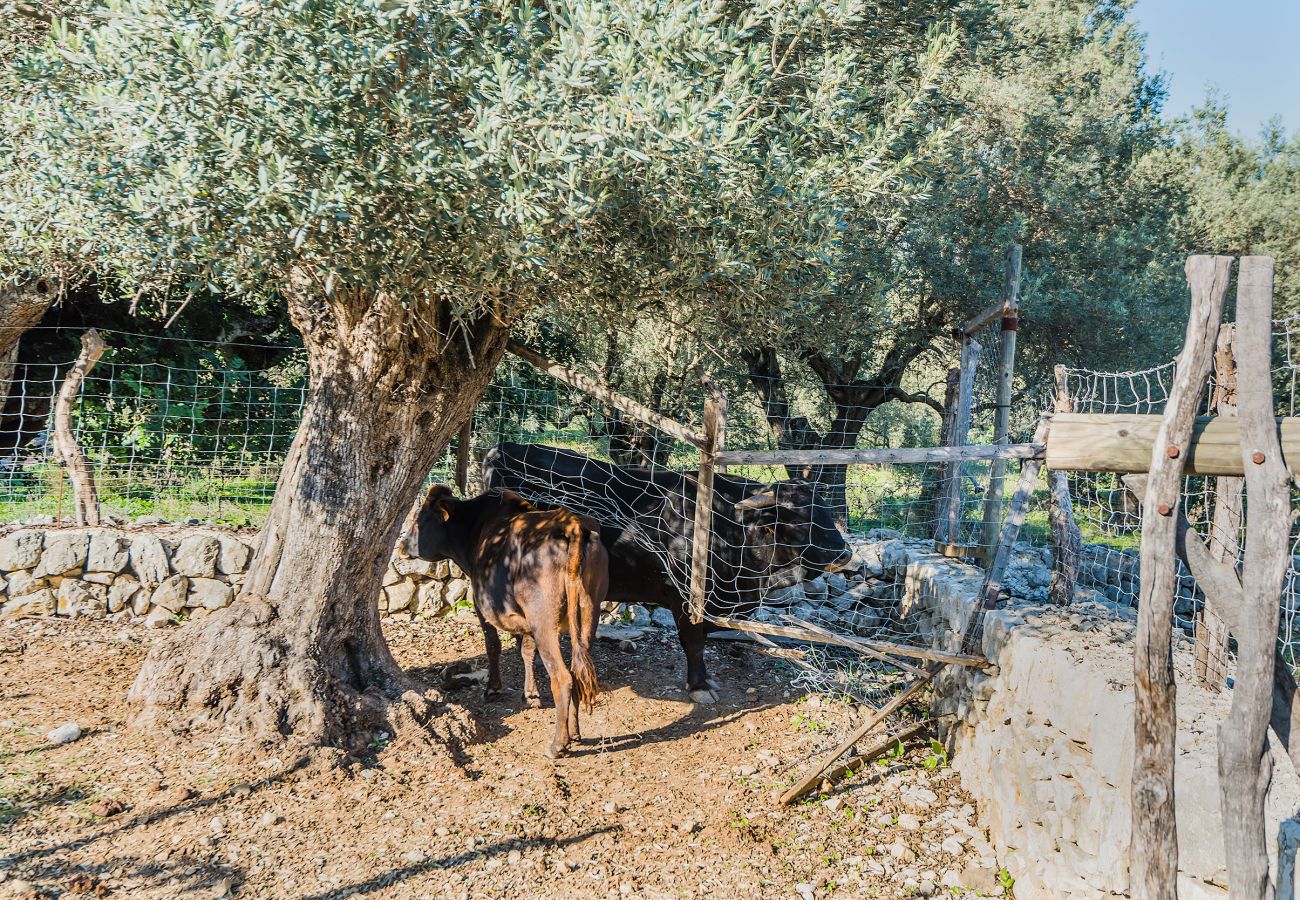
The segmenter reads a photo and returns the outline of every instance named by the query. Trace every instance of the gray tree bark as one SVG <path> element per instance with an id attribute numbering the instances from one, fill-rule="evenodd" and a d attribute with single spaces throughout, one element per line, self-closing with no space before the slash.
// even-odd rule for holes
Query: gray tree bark
<path id="1" fill-rule="evenodd" d="M 458 331 L 449 309 L 406 309 L 395 297 L 341 292 L 330 298 L 300 282 L 288 296 L 290 313 L 308 351 L 310 387 L 303 419 L 280 476 L 275 497 L 243 590 L 232 606 L 185 627 L 157 643 L 130 691 L 134 726 L 219 730 L 270 743 L 286 741 L 359 750 L 379 731 L 457 744 L 474 733 L 469 716 L 401 671 L 382 635 L 376 603 L 384 571 L 403 523 L 427 474 L 484 391 L 506 347 L 506 325 L 486 316 Z"/>

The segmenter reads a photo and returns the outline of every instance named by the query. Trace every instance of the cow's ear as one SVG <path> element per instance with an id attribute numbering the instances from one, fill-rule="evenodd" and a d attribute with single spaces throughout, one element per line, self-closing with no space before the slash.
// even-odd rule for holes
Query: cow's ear
<path id="1" fill-rule="evenodd" d="M 735 504 L 734 508 L 738 511 L 751 511 L 765 509 L 775 506 L 778 502 L 775 489 L 769 489 L 753 495 Z"/>

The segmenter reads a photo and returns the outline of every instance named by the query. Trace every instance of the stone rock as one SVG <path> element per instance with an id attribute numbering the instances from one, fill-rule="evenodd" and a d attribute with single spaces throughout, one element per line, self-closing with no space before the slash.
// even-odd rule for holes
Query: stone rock
<path id="1" fill-rule="evenodd" d="M 33 617 L 54 615 L 56 607 L 56 600 L 54 591 L 48 588 L 42 588 L 32 592 L 13 598 L 0 609 L 0 616 L 8 618 Z"/>
<path id="2" fill-rule="evenodd" d="M 71 743 L 79 739 L 82 735 L 82 730 L 77 722 L 68 722 L 47 733 L 46 738 L 49 743 L 59 745 Z"/>
<path id="3" fill-rule="evenodd" d="M 91 532 L 86 567 L 87 571 L 117 574 L 126 569 L 129 563 L 130 542 L 118 532 L 107 529 L 97 529 Z"/>
<path id="4" fill-rule="evenodd" d="M 86 582 L 80 579 L 66 578 L 60 584 L 57 599 L 57 613 L 62 616 L 76 617 L 80 616 L 101 617 L 108 613 L 107 586 Z"/>
<path id="5" fill-rule="evenodd" d="M 651 609 L 650 616 L 651 620 L 654 624 L 664 628 L 672 628 L 676 626 L 675 620 L 671 611 L 665 608 L 659 607 Z"/>
<path id="6" fill-rule="evenodd" d="M 439 581 L 431 579 L 424 579 L 417 589 L 417 597 L 415 610 L 416 614 L 436 615 L 442 612 L 446 607 L 443 600 L 444 585 Z"/>
<path id="7" fill-rule="evenodd" d="M 175 614 L 164 608 L 159 606 L 155 606 L 150 610 L 145 618 L 144 624 L 148 628 L 160 628 L 167 627 L 175 623 L 173 620 Z"/>
<path id="8" fill-rule="evenodd" d="M 35 568 L 39 562 L 44 541 L 43 532 L 32 530 L 19 530 L 6 535 L 0 539 L 0 571 L 10 572 L 17 570 Z"/>
<path id="9" fill-rule="evenodd" d="M 167 578 L 153 591 L 151 599 L 152 605 L 173 615 L 179 613 L 185 606 L 188 590 L 189 580 L 184 574 L 177 574 Z"/>
<path id="10" fill-rule="evenodd" d="M 990 895 L 998 886 L 997 873 L 991 868 L 973 862 L 960 873 L 960 884 L 967 889 L 982 895 Z"/>
<path id="11" fill-rule="evenodd" d="M 916 831 L 920 830 L 921 824 L 919 818 L 915 815 L 911 813 L 903 813 L 898 816 L 898 826 L 904 830 L 909 831 Z"/>
<path id="12" fill-rule="evenodd" d="M 9 597 L 18 597 L 41 589 L 49 586 L 48 579 L 35 577 L 29 570 L 17 570 L 9 575 L 6 580 L 6 592 Z"/>
<path id="13" fill-rule="evenodd" d="M 193 578 L 213 578 L 216 573 L 217 562 L 222 547 L 215 536 L 208 534 L 192 534 L 183 538 L 172 556 L 172 566 L 177 573 Z"/>
<path id="14" fill-rule="evenodd" d="M 129 575 L 119 575 L 108 587 L 108 609 L 110 613 L 115 613 L 123 609 L 131 604 L 134 612 L 134 600 L 141 591 L 141 587 L 137 579 Z"/>
<path id="15" fill-rule="evenodd" d="M 787 607 L 805 601 L 805 596 L 803 585 L 795 584 L 776 588 L 764 596 L 763 603 L 768 606 Z"/>
<path id="16" fill-rule="evenodd" d="M 224 575 L 240 574 L 246 571 L 252 552 L 248 544 L 234 536 L 223 534 L 217 534 L 216 538 L 219 545 L 219 552 L 216 565 L 217 572 Z"/>
<path id="17" fill-rule="evenodd" d="M 140 616 L 144 616 L 149 612 L 151 605 L 151 592 L 137 583 L 137 588 L 131 598 L 131 611 L 133 615 Z"/>
<path id="18" fill-rule="evenodd" d="M 399 556 L 395 556 L 392 561 L 391 566 L 397 573 L 404 576 L 417 575 L 428 576 L 432 575 L 436 564 L 425 559 Z"/>
<path id="19" fill-rule="evenodd" d="M 382 589 L 387 601 L 387 609 L 390 613 L 406 611 L 416 599 L 416 585 L 411 579 L 405 579 Z"/>
<path id="20" fill-rule="evenodd" d="M 147 587 L 157 586 L 169 577 L 171 569 L 166 550 L 161 539 L 153 535 L 138 535 L 132 539 L 129 553 L 131 568 L 139 582 Z"/>
<path id="21" fill-rule="evenodd" d="M 831 595 L 842 594 L 846 592 L 849 588 L 850 584 L 847 577 L 837 572 L 822 576 Z"/>
<path id="22" fill-rule="evenodd" d="M 47 532 L 41 559 L 34 572 L 37 576 L 48 575 L 59 575 L 79 571 L 86 563 L 90 537 L 87 532 L 59 531 Z"/>
<path id="23" fill-rule="evenodd" d="M 233 592 L 229 585 L 219 580 L 211 578 L 194 578 L 190 581 L 187 605 L 191 607 L 198 607 L 209 610 L 220 609 L 230 605 L 233 599 Z"/>
<path id="24" fill-rule="evenodd" d="M 651 616 L 649 611 L 645 606 L 638 604 L 629 604 L 625 606 L 625 610 L 628 615 L 627 624 L 636 627 L 645 627 L 651 624 Z"/>
<path id="25" fill-rule="evenodd" d="M 909 811 L 917 813 L 923 813 L 932 809 L 938 803 L 938 795 L 926 788 L 917 786 L 905 791 L 901 797 L 903 806 Z"/>
<path id="26" fill-rule="evenodd" d="M 816 604 L 822 602 L 827 598 L 829 591 L 828 584 L 824 576 L 820 575 L 803 583 L 803 587 L 804 593 L 809 602 Z"/>
<path id="27" fill-rule="evenodd" d="M 114 581 L 114 573 L 108 572 L 88 572 L 79 576 L 80 580 L 90 583 L 108 586 Z"/>

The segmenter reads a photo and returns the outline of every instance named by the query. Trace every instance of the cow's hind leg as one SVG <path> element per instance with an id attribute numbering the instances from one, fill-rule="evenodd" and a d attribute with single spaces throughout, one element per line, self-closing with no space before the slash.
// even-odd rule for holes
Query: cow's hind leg
<path id="1" fill-rule="evenodd" d="M 542 706 L 535 675 L 535 664 L 536 644 L 531 634 L 520 636 L 520 650 L 524 673 L 523 699 L 526 707 L 531 708 L 538 708 Z"/>
<path id="2" fill-rule="evenodd" d="M 570 742 L 570 722 L 576 715 L 574 683 L 572 676 L 564 662 L 561 650 L 558 628 L 548 628 L 536 637 L 536 642 L 549 676 L 555 707 L 556 728 L 554 738 L 546 752 L 547 756 L 554 759 L 564 751 Z"/>
<path id="3" fill-rule="evenodd" d="M 692 623 L 688 614 L 684 608 L 679 607 L 672 610 L 677 628 L 679 639 L 687 659 L 687 678 L 686 689 L 693 702 L 707 704 L 716 703 L 719 699 L 720 685 L 709 676 L 706 668 L 704 655 L 706 628 L 703 623 Z"/>
<path id="4" fill-rule="evenodd" d="M 486 697 L 490 699 L 499 696 L 502 691 L 502 685 L 500 673 L 500 658 L 502 646 L 498 631 L 495 627 L 484 620 L 482 623 L 488 660 L 488 678 L 486 688 Z"/>

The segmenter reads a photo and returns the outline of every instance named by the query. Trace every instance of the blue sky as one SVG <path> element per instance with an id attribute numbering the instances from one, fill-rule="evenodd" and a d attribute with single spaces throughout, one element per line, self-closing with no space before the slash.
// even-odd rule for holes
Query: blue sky
<path id="1" fill-rule="evenodd" d="M 1257 136 L 1261 125 L 1274 115 L 1281 115 L 1285 127 L 1292 132 L 1300 131 L 1300 0 L 1137 0 L 1133 12 L 1147 35 L 1147 53 L 1151 70 L 1169 73 L 1169 95 L 1165 110 L 1170 115 L 1182 114 L 1201 102 L 1209 85 L 1215 86 L 1227 97 L 1230 128 L 1246 136 Z"/>

